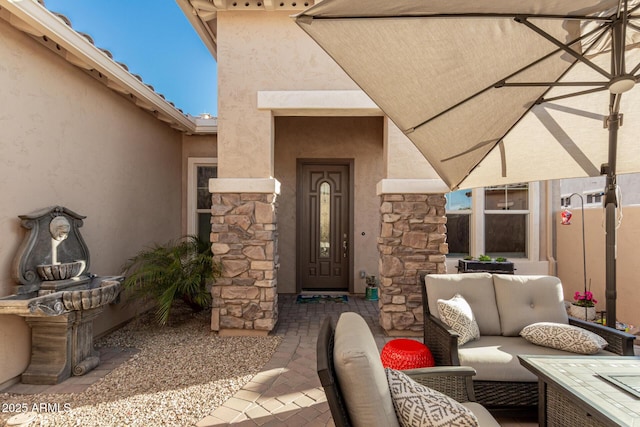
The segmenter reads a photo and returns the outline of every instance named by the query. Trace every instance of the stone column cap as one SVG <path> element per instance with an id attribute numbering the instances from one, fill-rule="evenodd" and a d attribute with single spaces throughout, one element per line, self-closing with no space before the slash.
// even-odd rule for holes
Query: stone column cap
<path id="1" fill-rule="evenodd" d="M 213 178 L 209 180 L 209 192 L 214 193 L 257 193 L 280 194 L 280 182 L 274 178 Z"/>
<path id="2" fill-rule="evenodd" d="M 384 179 L 379 181 L 376 188 L 378 196 L 385 194 L 434 194 L 447 193 L 451 191 L 441 179 Z"/>

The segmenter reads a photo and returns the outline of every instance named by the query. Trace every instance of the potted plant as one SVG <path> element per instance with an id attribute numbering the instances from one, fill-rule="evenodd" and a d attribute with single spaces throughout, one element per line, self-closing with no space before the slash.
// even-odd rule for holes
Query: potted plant
<path id="1" fill-rule="evenodd" d="M 212 261 L 211 245 L 196 236 L 187 236 L 163 245 L 157 245 L 141 251 L 135 256 L 129 259 L 123 268 L 125 277 L 123 287 L 128 293 L 130 303 L 149 299 L 157 303 L 156 318 L 159 324 L 164 325 L 168 321 L 172 306 L 175 300 L 182 300 L 194 311 L 202 310 L 210 307 L 211 303 L 210 287 L 214 279 L 220 275 L 220 267 Z"/>
<path id="2" fill-rule="evenodd" d="M 515 269 L 513 262 L 509 262 L 505 257 L 498 257 L 494 260 L 489 255 L 481 255 L 476 259 L 470 256 L 468 256 L 458 261 L 458 271 L 462 273 L 477 272 L 484 272 L 508 274 L 513 274 Z"/>
<path id="3" fill-rule="evenodd" d="M 366 290 L 365 299 L 371 301 L 377 301 L 378 299 L 377 279 L 375 275 L 371 275 L 364 278 L 367 286 Z"/>
<path id="4" fill-rule="evenodd" d="M 574 302 L 571 303 L 568 308 L 569 315 L 584 320 L 594 320 L 596 317 L 596 310 L 595 305 L 597 301 L 589 290 L 582 292 L 576 291 L 574 295 Z"/>

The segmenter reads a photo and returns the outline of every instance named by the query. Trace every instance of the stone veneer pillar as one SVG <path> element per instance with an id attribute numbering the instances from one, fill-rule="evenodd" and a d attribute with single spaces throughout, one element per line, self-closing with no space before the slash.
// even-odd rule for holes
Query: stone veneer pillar
<path id="1" fill-rule="evenodd" d="M 378 239 L 380 284 L 379 289 L 380 324 L 388 335 L 419 335 L 423 329 L 423 319 L 421 287 L 425 274 L 446 273 L 445 257 L 448 252 L 448 246 L 446 242 L 446 232 L 445 199 L 444 194 L 397 194 L 379 193 L 381 198 L 381 231 Z"/>
<path id="2" fill-rule="evenodd" d="M 278 242 L 277 221 L 277 181 L 271 180 L 213 179 L 210 184 L 212 195 L 212 232 L 211 236 L 213 260 L 222 266 L 222 276 L 216 280 L 212 290 L 212 313 L 211 328 L 223 335 L 265 335 L 274 328 L 278 318 L 277 294 Z M 226 192 L 216 192 L 219 188 Z M 247 192 L 238 191 L 245 188 Z"/>

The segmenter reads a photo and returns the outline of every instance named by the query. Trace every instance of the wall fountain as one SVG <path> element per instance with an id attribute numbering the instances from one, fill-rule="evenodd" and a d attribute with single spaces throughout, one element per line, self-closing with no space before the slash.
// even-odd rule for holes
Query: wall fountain
<path id="1" fill-rule="evenodd" d="M 79 231 L 85 217 L 61 206 L 55 206 L 27 215 L 19 216 L 22 226 L 28 231 L 14 260 L 13 275 L 17 283 L 14 294 L 0 299 L 0 314 L 14 314 L 24 317 L 31 330 L 31 362 L 21 377 L 21 382 L 28 384 L 58 384 L 73 375 L 84 375 L 100 364 L 99 353 L 93 349 L 93 321 L 102 311 L 106 305 L 114 301 L 120 292 L 122 276 L 97 277 L 89 272 L 90 260 L 89 251 Z"/>

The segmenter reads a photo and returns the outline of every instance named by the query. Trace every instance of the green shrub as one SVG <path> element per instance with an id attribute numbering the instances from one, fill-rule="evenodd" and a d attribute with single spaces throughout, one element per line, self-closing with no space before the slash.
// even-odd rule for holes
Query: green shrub
<path id="1" fill-rule="evenodd" d="M 173 302 L 180 299 L 189 305 L 195 312 L 210 307 L 211 303 L 210 285 L 220 274 L 220 266 L 213 263 L 210 243 L 204 241 L 196 236 L 187 236 L 163 245 L 157 245 L 143 250 L 133 257 L 123 266 L 125 278 L 123 288 L 128 292 L 129 302 L 135 302 L 141 299 L 152 300 L 157 304 L 156 319 L 160 325 L 166 324 L 169 318 Z"/>

